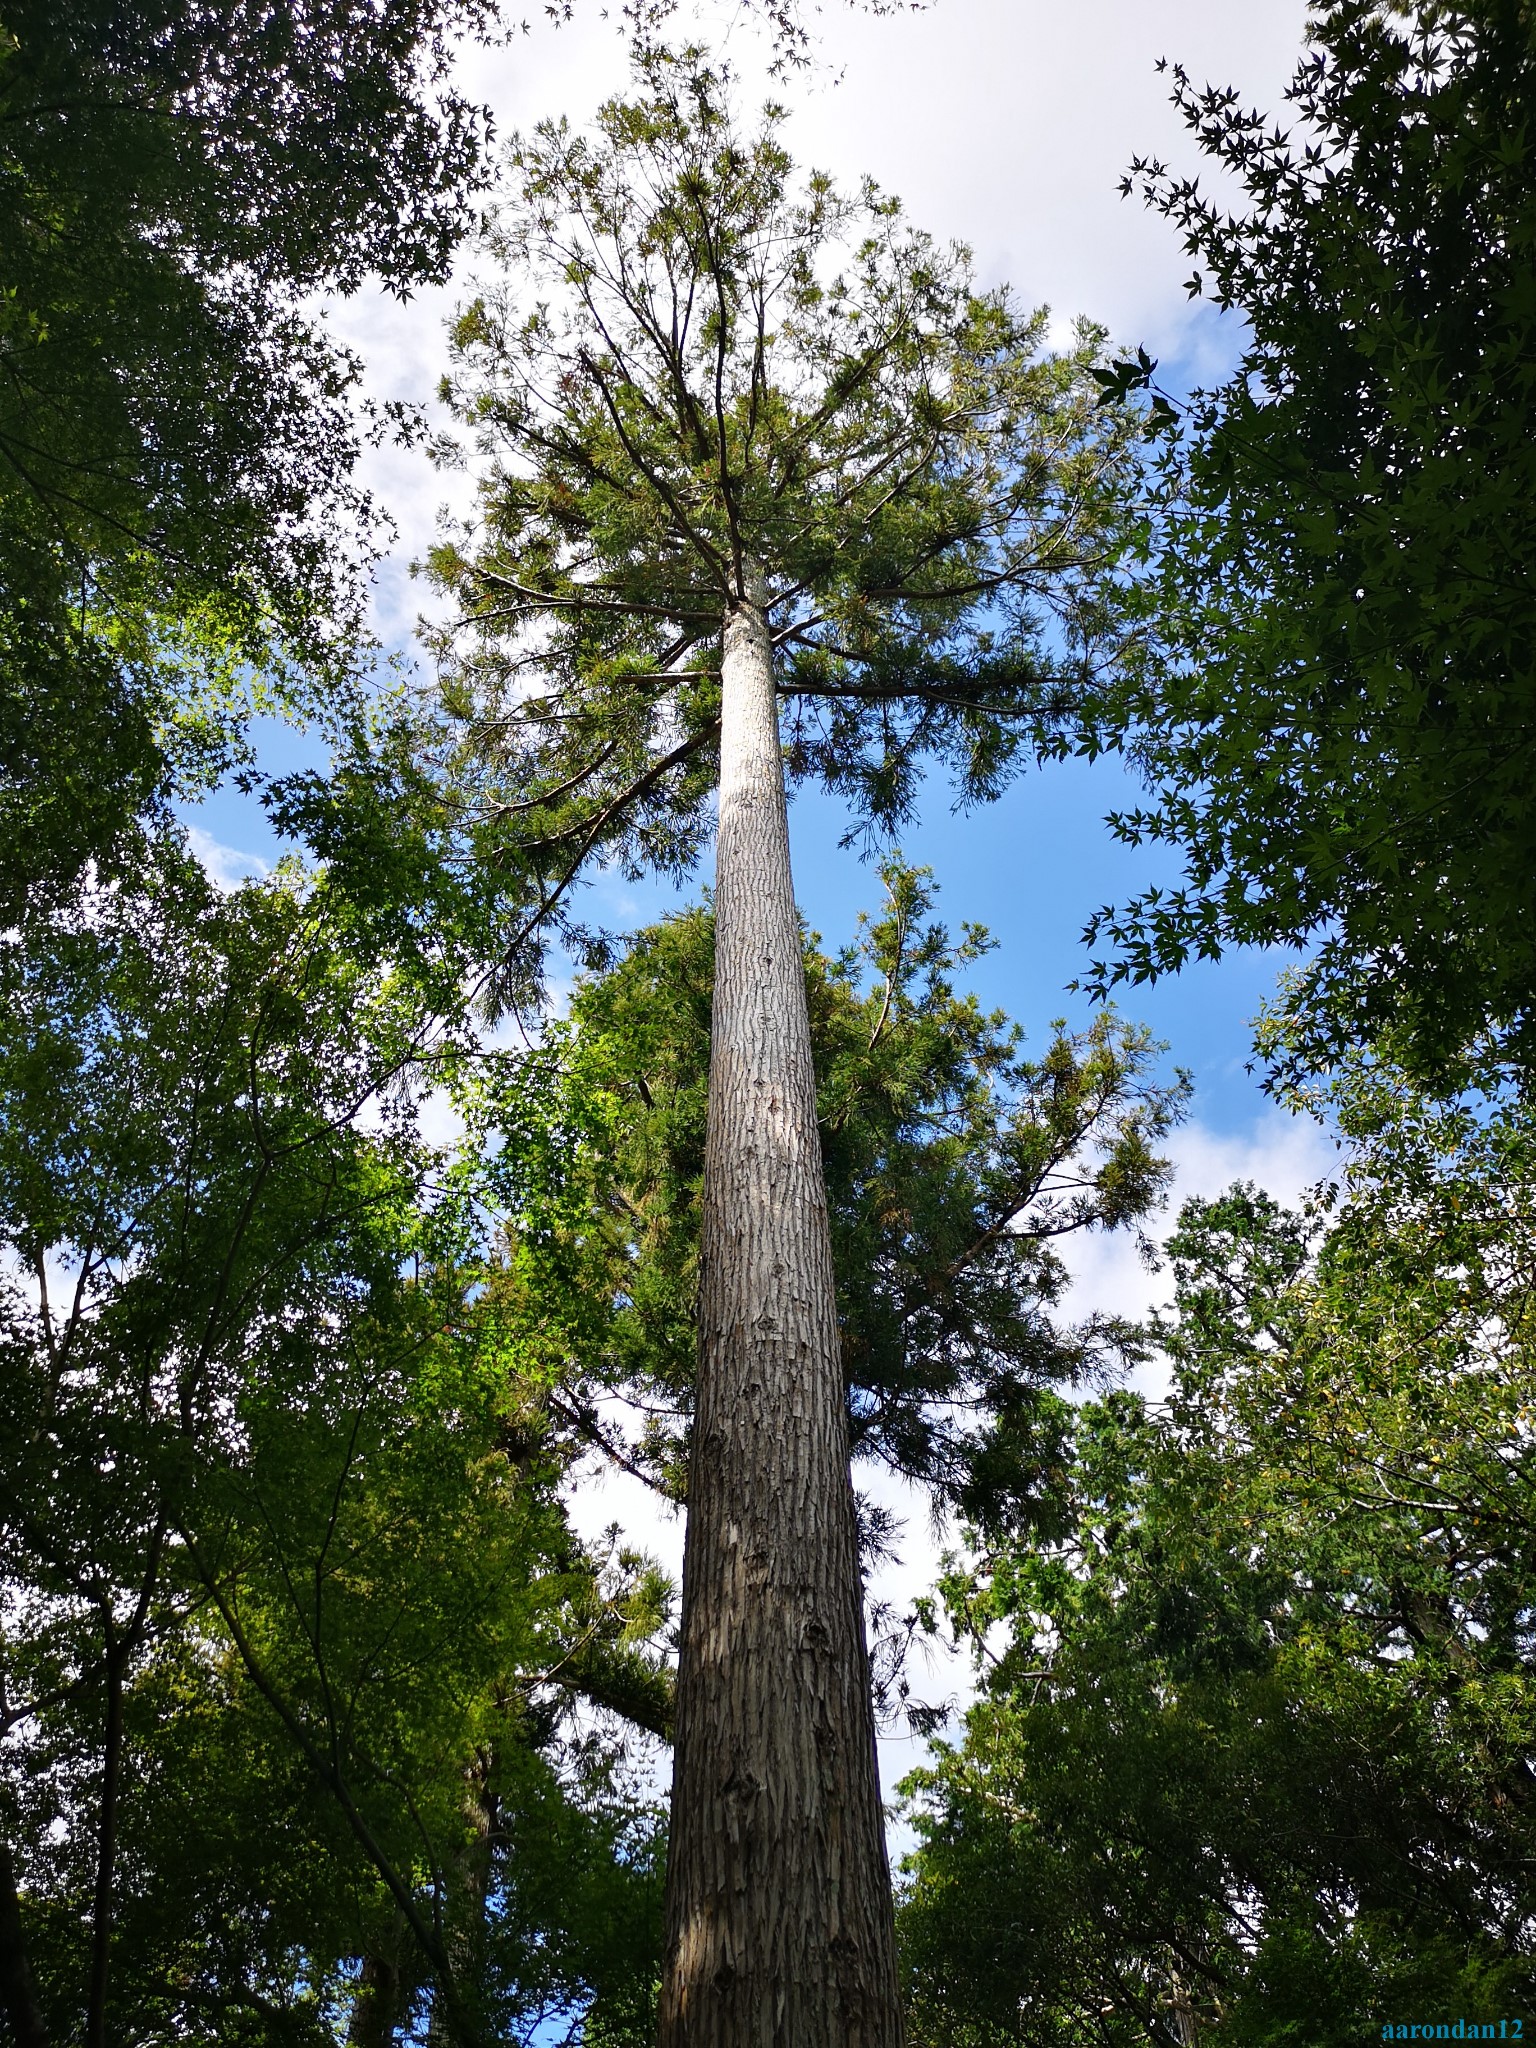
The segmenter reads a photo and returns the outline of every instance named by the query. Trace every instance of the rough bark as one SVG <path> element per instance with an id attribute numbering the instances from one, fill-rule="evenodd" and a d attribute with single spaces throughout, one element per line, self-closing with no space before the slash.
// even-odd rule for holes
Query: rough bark
<path id="1" fill-rule="evenodd" d="M 749 601 L 728 616 L 725 632 L 716 900 L 716 958 L 703 1218 L 698 1384 L 689 1484 L 660 2043 L 670 2048 L 901 2048 L 892 1912 L 878 1785 L 843 1382 L 800 933 L 793 891 L 770 640 L 761 604 Z"/>
<path id="2" fill-rule="evenodd" d="M 47 2033 L 36 1993 L 22 1921 L 15 1867 L 10 1843 L 0 1835 L 0 2007 L 7 2019 L 17 2048 L 48 2048 Z"/>

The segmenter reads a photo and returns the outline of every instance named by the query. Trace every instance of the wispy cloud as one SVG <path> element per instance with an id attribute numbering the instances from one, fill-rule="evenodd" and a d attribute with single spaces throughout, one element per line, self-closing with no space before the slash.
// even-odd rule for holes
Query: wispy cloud
<path id="1" fill-rule="evenodd" d="M 226 845 L 201 828 L 191 824 L 185 828 L 190 849 L 215 885 L 222 890 L 232 890 L 248 879 L 264 877 L 271 872 L 269 864 L 254 854 Z"/>

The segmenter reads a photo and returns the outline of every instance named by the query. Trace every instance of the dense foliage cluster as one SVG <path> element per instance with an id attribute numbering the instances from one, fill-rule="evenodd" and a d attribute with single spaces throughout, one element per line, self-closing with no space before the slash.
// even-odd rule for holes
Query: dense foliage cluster
<path id="1" fill-rule="evenodd" d="M 943 1588 L 954 1623 L 984 1636 L 994 1654 L 964 1740 L 914 1781 L 922 1845 L 905 1922 L 919 2039 L 937 2044 L 1016 2042 L 1358 2039 L 1361 2013 L 1491 2016 L 1527 2008 L 1536 1979 L 1529 1873 L 1536 1813 L 1529 1729 L 1536 1670 L 1536 1498 L 1529 1455 L 1536 1395 L 1530 1328 L 1536 1130 L 1527 1104 L 1484 1113 L 1425 1102 L 1392 1073 L 1360 1066 L 1332 1089 L 1329 1104 L 1355 1148 L 1345 1183 L 1309 1212 L 1291 1214 L 1247 1186 L 1187 1208 L 1171 1244 L 1178 1302 L 1158 1331 L 1174 1372 L 1165 1404 L 1126 1395 L 1058 1414 L 1029 1493 L 983 1534 L 979 1562 Z"/>
<path id="2" fill-rule="evenodd" d="M 488 22 L 480 0 L 389 0 L 380 8 L 339 0 L 273 7 L 220 0 L 13 0 L 0 20 L 0 809 L 7 847 L 0 912 L 113 854 L 119 834 L 148 800 L 197 784 L 223 764 L 253 687 L 245 664 L 262 664 L 261 696 L 323 695 L 345 653 L 370 517 L 351 480 L 358 432 L 346 394 L 358 373 L 300 301 L 318 289 L 349 291 L 373 274 L 401 293 L 443 274 L 476 179 L 485 121 L 446 81 L 452 34 Z"/>
<path id="3" fill-rule="evenodd" d="M 1072 1328 L 1053 1316 L 1068 1281 L 1058 1244 L 1073 1233 L 1139 1226 L 1159 1201 L 1168 1173 L 1155 1148 L 1181 1112 L 1186 1085 L 1154 1082 L 1149 1037 L 1107 1015 L 1079 1036 L 1059 1030 L 1038 1061 L 1024 1057 L 1018 1028 L 955 989 L 954 976 L 989 943 L 976 927 L 957 945 L 931 914 L 932 887 L 921 873 L 890 866 L 886 908 L 840 956 L 806 953 L 853 1450 L 966 1503 L 1007 1484 L 1009 1418 L 1029 1409 L 1041 1387 L 1065 1379 L 1096 1383 L 1118 1371 L 1135 1334 L 1109 1317 Z M 622 1455 L 672 1498 L 685 1489 L 682 1435 L 691 1406 L 712 955 L 709 913 L 695 910 L 642 933 L 619 965 L 576 989 L 569 1025 L 546 1036 L 562 1067 L 542 1117 L 552 1118 L 569 1150 L 570 1171 L 525 1190 L 518 1258 L 522 1287 L 545 1308 L 545 1331 L 568 1369 L 563 1394 L 577 1426 Z M 531 1145 L 526 1105 L 503 1168 L 510 1206 L 523 1161 L 548 1157 L 546 1144 Z M 602 1418 L 634 1400 L 642 1428 L 609 1435 Z"/>
<path id="4" fill-rule="evenodd" d="M 4 1453 L 8 1832 L 19 1830 L 40 2038 L 64 2039 L 83 2008 L 105 2038 L 260 2039 L 322 2040 L 358 1956 L 394 1955 L 402 2019 L 427 1983 L 468 2013 L 500 1995 L 490 1965 L 471 1992 L 455 1982 L 455 1875 L 475 1839 L 465 1814 L 488 1811 L 480 1889 L 493 1897 L 516 1844 L 515 1893 L 533 1915 L 550 1908 L 523 1841 L 530 1804 L 544 1823 L 637 1844 L 619 1863 L 644 1891 L 649 1821 L 604 1761 L 575 1746 L 567 1705 L 579 1690 L 665 1728 L 666 1682 L 641 1646 L 664 1621 L 665 1589 L 633 1560 L 590 1558 L 567 1532 L 556 1494 L 562 1458 L 515 1424 L 532 1396 L 514 1341 L 474 1306 L 492 1255 L 465 1169 L 418 1137 L 414 1101 L 476 1050 L 460 989 L 470 952 L 440 893 L 412 948 L 404 860 L 373 908 L 297 865 L 222 896 L 173 837 L 146 844 L 131 883 L 86 887 L 4 954 Z M 514 1969 L 505 1996 L 579 1997 L 607 1967 L 557 1949 L 532 1977 Z M 505 1930 L 514 1950 L 537 1930 L 513 1917 Z"/>
<path id="5" fill-rule="evenodd" d="M 1188 288 L 1245 321 L 1249 337 L 1231 380 L 1193 398 L 1164 465 L 1157 654 L 1112 717 L 1154 786 L 1154 802 L 1118 821 L 1130 843 L 1168 842 L 1184 855 L 1188 880 L 1099 919 L 1121 950 L 1110 974 L 1140 978 L 1237 944 L 1312 941 L 1312 1045 L 1325 1053 L 1390 1024 L 1407 1033 L 1415 1067 L 1441 1077 L 1486 1022 L 1506 1032 L 1512 1057 L 1527 1063 L 1536 972 L 1531 785 L 1536 688 L 1532 604 L 1536 483 L 1529 423 L 1536 396 L 1536 221 L 1532 169 L 1536 22 L 1525 0 L 1420 0 L 1412 8 L 1332 0 L 1309 26 L 1310 50 L 1287 93 L 1292 129 L 1272 125 L 1230 89 L 1199 89 L 1179 72 L 1175 101 L 1205 151 L 1237 187 L 1232 204 L 1150 162 L 1135 167 L 1145 197 L 1177 226 L 1197 266 Z"/>

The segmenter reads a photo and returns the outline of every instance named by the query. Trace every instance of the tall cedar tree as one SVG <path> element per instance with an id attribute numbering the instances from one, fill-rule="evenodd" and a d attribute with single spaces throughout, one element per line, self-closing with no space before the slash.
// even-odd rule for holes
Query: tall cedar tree
<path id="1" fill-rule="evenodd" d="M 970 797 L 992 794 L 1112 623 L 1127 425 L 1094 405 L 1092 335 L 1063 357 L 1041 353 L 1045 319 L 971 290 L 963 252 L 941 253 L 869 185 L 849 199 L 816 174 L 795 186 L 772 108 L 755 137 L 737 133 L 718 78 L 699 57 L 650 56 L 637 98 L 607 105 L 592 140 L 546 124 L 512 155 L 513 191 L 490 248 L 544 280 L 550 300 L 519 311 L 498 291 L 459 321 L 454 397 L 485 455 L 482 528 L 435 558 L 465 617 L 444 648 L 449 704 L 466 719 L 465 761 L 486 851 L 525 864 L 537 887 L 535 917 L 561 922 L 582 863 L 600 853 L 630 871 L 691 866 L 718 808 L 715 971 L 702 1231 L 698 1389 L 692 1442 L 660 2040 L 667 2047 L 888 2048 L 902 2037 L 869 1693 L 845 1400 L 798 916 L 791 883 L 784 770 L 821 776 L 878 826 L 909 812 L 923 754 L 947 756 Z M 795 706 L 785 749 L 777 697 Z"/>
<path id="2" fill-rule="evenodd" d="M 1379 0 L 1332 0 L 1308 27 L 1312 46 L 1286 93 L 1292 132 L 1177 72 L 1175 101 L 1209 157 L 1239 182 L 1235 209 L 1153 162 L 1134 167 L 1148 201 L 1175 223 L 1196 266 L 1188 289 L 1240 314 L 1251 332 L 1235 375 L 1216 391 L 1196 394 L 1169 458 L 1162 606 L 1165 650 L 1124 712 L 1124 731 L 1156 792 L 1151 805 L 1118 821 L 1130 842 L 1165 841 L 1183 852 L 1187 881 L 1099 919 L 1120 950 L 1108 976 L 1141 979 L 1234 944 L 1315 943 L 1308 1017 L 1314 1057 L 1391 1025 L 1421 1073 L 1436 1075 L 1490 1022 L 1529 1071 L 1536 1013 L 1536 814 L 1531 801 L 1536 665 L 1536 454 L 1529 427 L 1536 386 L 1535 15 L 1527 0 L 1382 5 Z M 1125 364 L 1121 392 L 1152 367 Z"/>

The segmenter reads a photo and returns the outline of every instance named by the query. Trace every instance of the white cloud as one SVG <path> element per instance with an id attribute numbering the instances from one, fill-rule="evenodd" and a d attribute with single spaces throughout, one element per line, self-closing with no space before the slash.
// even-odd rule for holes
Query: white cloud
<path id="1" fill-rule="evenodd" d="M 416 1127 L 420 1138 L 429 1145 L 446 1148 L 458 1146 L 465 1136 L 464 1122 L 446 1088 L 437 1088 L 427 1092 L 417 1107 Z"/>
<path id="2" fill-rule="evenodd" d="M 575 1532 L 588 1544 L 598 1545 L 611 1524 L 618 1524 L 626 1541 L 655 1560 L 681 1586 L 684 1520 L 682 1510 L 600 1454 L 594 1454 L 582 1467 L 567 1501 L 568 1518 Z"/>
<path id="3" fill-rule="evenodd" d="M 1166 1146 L 1175 1168 L 1171 1198 L 1154 1234 L 1161 1242 L 1173 1228 L 1181 1205 L 1190 1197 L 1215 1197 L 1237 1180 L 1253 1182 L 1281 1203 L 1295 1204 L 1310 1186 L 1334 1172 L 1339 1154 L 1318 1124 L 1272 1107 L 1243 1131 L 1217 1132 L 1196 1121 L 1176 1131 Z M 1166 1265 L 1152 1271 L 1141 1261 L 1133 1243 L 1122 1233 L 1066 1240 L 1062 1251 L 1074 1278 L 1062 1312 L 1071 1319 L 1097 1312 L 1139 1318 L 1171 1299 L 1172 1281 Z M 1155 1396 L 1166 1390 L 1166 1375 L 1150 1366 L 1132 1380 L 1142 1391 Z"/>
<path id="4" fill-rule="evenodd" d="M 1157 351 L 1175 345 L 1190 319 L 1182 283 L 1190 269 L 1169 226 L 1117 191 L 1133 156 L 1160 156 L 1194 169 L 1198 154 L 1167 100 L 1169 81 L 1154 71 L 1160 57 L 1184 63 L 1196 81 L 1235 84 L 1245 100 L 1273 106 L 1300 53 L 1306 0 L 1077 0 L 1069 7 L 1038 0 L 939 0 L 918 17 L 880 21 L 853 10 L 826 11 L 827 54 L 843 69 L 843 83 L 807 97 L 795 125 L 804 152 L 842 177 L 865 172 L 902 197 L 917 224 L 972 245 L 984 280 L 1011 283 L 1026 301 L 1049 303 L 1060 317 L 1088 313 L 1124 340 L 1144 340 Z"/>
<path id="5" fill-rule="evenodd" d="M 900 1523 L 893 1540 L 893 1556 L 877 1565 L 868 1578 L 868 1601 L 888 1604 L 896 1622 L 909 1616 L 918 1598 L 933 1593 L 948 1554 L 960 1551 L 959 1531 L 948 1519 L 936 1522 L 927 1490 L 884 1469 L 860 1465 L 855 1471 L 855 1485 L 867 1498 L 896 1517 Z M 976 1693 L 975 1658 L 970 1644 L 958 1645 L 945 1632 L 935 1636 L 914 1634 L 907 1655 L 905 1674 L 914 1704 L 949 1710 L 944 1729 L 953 1734 Z M 877 1749 L 882 1795 L 890 1806 L 903 1778 L 927 1759 L 927 1741 L 898 1720 L 878 1733 Z M 903 1822 L 888 1828 L 888 1845 L 893 1864 L 913 1845 L 911 1831 Z"/>
<path id="6" fill-rule="evenodd" d="M 189 825 L 185 828 L 190 849 L 216 887 L 224 891 L 232 890 L 245 880 L 262 877 L 270 872 L 269 865 L 258 856 L 226 845 L 196 825 Z"/>

